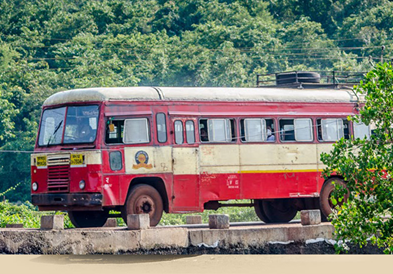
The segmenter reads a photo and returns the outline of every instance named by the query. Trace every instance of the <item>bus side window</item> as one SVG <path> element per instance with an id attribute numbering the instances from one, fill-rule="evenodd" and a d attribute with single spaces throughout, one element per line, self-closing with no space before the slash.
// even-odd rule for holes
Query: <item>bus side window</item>
<path id="1" fill-rule="evenodd" d="M 158 142 L 163 143 L 164 143 L 167 141 L 167 137 L 166 120 L 166 115 L 163 113 L 157 113 L 156 118 L 157 136 L 157 138 Z"/>
<path id="2" fill-rule="evenodd" d="M 135 118 L 131 119 L 126 119 L 124 123 L 124 131 L 123 142 L 127 144 L 145 143 L 149 143 L 149 122 L 147 118 Z"/>
<path id="3" fill-rule="evenodd" d="M 353 124 L 354 128 L 354 138 L 356 139 L 358 138 L 363 139 L 365 138 L 369 140 L 370 139 L 371 131 L 369 126 L 367 126 L 363 123 L 355 123 Z"/>
<path id="4" fill-rule="evenodd" d="M 295 134 L 295 140 L 301 142 L 308 142 L 313 141 L 312 121 L 312 120 L 308 118 L 304 118 L 302 119 L 296 119 L 294 120 Z"/>
<path id="5" fill-rule="evenodd" d="M 350 137 L 349 125 L 350 125 L 349 121 L 346 119 L 344 119 L 343 122 L 344 138 L 345 139 L 349 139 Z"/>
<path id="6" fill-rule="evenodd" d="M 208 142 L 209 140 L 207 125 L 207 119 L 200 119 L 199 124 L 199 130 L 200 138 L 201 142 Z"/>
<path id="7" fill-rule="evenodd" d="M 243 120 L 244 126 L 244 133 L 245 131 L 244 137 L 244 141 L 249 142 L 261 142 L 266 141 L 266 122 L 264 119 L 256 118 L 249 118 Z"/>
<path id="8" fill-rule="evenodd" d="M 209 119 L 208 122 L 208 129 L 209 141 L 214 142 L 231 142 L 232 138 L 231 133 L 232 132 L 231 128 L 231 124 L 229 119 Z"/>
<path id="9" fill-rule="evenodd" d="M 322 139 L 323 141 L 327 141 L 334 142 L 340 139 L 344 136 L 344 128 L 343 119 L 329 118 L 327 119 L 321 119 L 321 125 Z"/>
<path id="10" fill-rule="evenodd" d="M 194 144 L 195 142 L 195 131 L 194 122 L 191 120 L 187 120 L 186 123 L 186 139 L 188 144 Z"/>
<path id="11" fill-rule="evenodd" d="M 294 119 L 283 119 L 279 121 L 280 131 L 280 140 L 283 141 L 295 141 L 294 123 Z"/>
<path id="12" fill-rule="evenodd" d="M 108 123 L 106 130 L 106 138 L 105 142 L 108 143 L 123 143 L 123 142 L 124 120 L 112 120 L 112 121 Z"/>
<path id="13" fill-rule="evenodd" d="M 174 123 L 175 135 L 175 143 L 178 144 L 183 144 L 183 125 L 182 121 L 178 120 L 177 119 Z"/>

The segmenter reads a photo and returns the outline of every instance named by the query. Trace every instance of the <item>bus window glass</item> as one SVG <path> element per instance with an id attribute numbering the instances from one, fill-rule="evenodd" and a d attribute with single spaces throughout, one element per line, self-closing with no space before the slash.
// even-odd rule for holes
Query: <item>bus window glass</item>
<path id="1" fill-rule="evenodd" d="M 194 144 L 195 142 L 195 133 L 194 122 L 190 120 L 189 120 L 187 121 L 186 122 L 186 139 L 188 144 Z"/>
<path id="2" fill-rule="evenodd" d="M 110 166 L 113 171 L 117 171 L 122 169 L 122 155 L 120 151 L 112 151 L 114 152 L 110 152 L 109 156 Z"/>
<path id="3" fill-rule="evenodd" d="M 199 122 L 199 127 L 200 141 L 203 142 L 208 142 L 209 140 L 209 138 L 207 128 L 207 119 L 201 119 Z"/>
<path id="4" fill-rule="evenodd" d="M 123 142 L 127 144 L 146 143 L 150 142 L 149 141 L 149 126 L 148 119 L 146 118 L 140 118 L 136 119 L 127 119 L 125 120 Z"/>
<path id="5" fill-rule="evenodd" d="M 41 125 L 39 137 L 39 146 L 49 145 L 60 144 L 62 139 L 64 124 L 65 113 L 66 109 L 65 107 L 60 107 L 62 108 L 50 109 L 45 110 L 42 116 L 42 120 Z"/>
<path id="6" fill-rule="evenodd" d="M 295 141 L 294 124 L 294 120 L 292 119 L 282 119 L 284 120 L 280 120 L 279 124 L 280 128 L 280 140 L 283 141 Z"/>
<path id="7" fill-rule="evenodd" d="M 295 140 L 298 141 L 311 141 L 313 140 L 312 133 L 312 123 L 311 119 L 296 119 L 294 120 L 295 136 Z"/>
<path id="8" fill-rule="evenodd" d="M 175 134 L 175 143 L 178 144 L 183 144 L 183 125 L 182 121 L 178 120 L 174 122 Z"/>
<path id="9" fill-rule="evenodd" d="M 344 118 L 343 123 L 344 139 L 349 139 L 350 137 L 350 133 L 349 128 L 350 124 L 348 120 L 346 118 L 345 120 Z"/>
<path id="10" fill-rule="evenodd" d="M 365 125 L 364 123 L 355 123 L 353 124 L 354 128 L 354 136 L 356 140 L 358 138 L 362 139 L 367 138 L 365 139 L 370 139 L 370 127 Z"/>
<path id="11" fill-rule="evenodd" d="M 208 127 L 209 141 L 214 142 L 227 142 L 231 141 L 230 134 L 231 131 L 230 126 L 229 120 L 225 119 L 209 119 L 208 122 Z"/>
<path id="12" fill-rule="evenodd" d="M 244 120 L 245 130 L 245 138 L 246 142 L 261 142 L 266 141 L 266 123 L 264 119 L 246 119 Z"/>
<path id="13" fill-rule="evenodd" d="M 167 140 L 166 120 L 166 117 L 164 113 L 157 113 L 156 117 L 157 133 L 157 138 L 158 142 L 163 143 L 165 143 Z"/>
<path id="14" fill-rule="evenodd" d="M 67 116 L 65 128 L 64 140 L 64 144 L 79 143 L 93 142 L 95 140 L 96 136 L 98 120 L 98 108 L 97 104 L 92 106 L 82 106 L 68 107 L 67 112 Z"/>
<path id="15" fill-rule="evenodd" d="M 322 119 L 321 122 L 322 137 L 323 141 L 336 141 L 340 139 L 344 136 L 343 125 L 343 120 L 341 119 Z"/>
<path id="16" fill-rule="evenodd" d="M 122 143 L 123 141 L 123 140 L 124 120 L 112 120 L 111 122 L 113 125 L 113 131 L 110 131 L 110 127 L 109 124 L 107 125 L 106 134 L 106 143 Z"/>

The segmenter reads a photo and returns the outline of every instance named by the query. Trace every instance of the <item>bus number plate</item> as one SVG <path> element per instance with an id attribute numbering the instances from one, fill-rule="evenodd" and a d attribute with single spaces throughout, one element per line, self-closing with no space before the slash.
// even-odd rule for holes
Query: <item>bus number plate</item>
<path id="1" fill-rule="evenodd" d="M 45 167 L 47 164 L 47 160 L 46 156 L 38 156 L 37 159 L 37 167 Z"/>
<path id="2" fill-rule="evenodd" d="M 83 155 L 77 154 L 72 154 L 71 157 L 71 165 L 83 165 L 84 163 Z"/>

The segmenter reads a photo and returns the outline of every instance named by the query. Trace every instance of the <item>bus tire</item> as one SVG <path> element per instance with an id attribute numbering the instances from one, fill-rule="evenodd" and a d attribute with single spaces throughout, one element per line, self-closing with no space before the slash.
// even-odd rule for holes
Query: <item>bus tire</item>
<path id="1" fill-rule="evenodd" d="M 290 199 L 276 199 L 274 200 L 263 200 L 262 203 L 263 208 L 266 215 L 270 222 L 271 223 L 287 223 L 293 219 L 296 215 L 298 210 L 297 209 L 294 205 L 292 200 Z"/>
<path id="2" fill-rule="evenodd" d="M 267 216 L 266 215 L 264 211 L 262 201 L 264 200 L 255 200 L 254 203 L 254 209 L 256 213 L 260 220 L 264 222 L 265 223 L 269 223 L 271 222 Z"/>
<path id="3" fill-rule="evenodd" d="M 122 213 L 123 220 L 127 223 L 127 215 L 132 214 L 149 214 L 150 222 L 150 226 L 156 226 L 159 222 L 162 216 L 163 212 L 163 202 L 161 197 L 158 191 L 153 187 L 149 185 L 144 184 L 140 184 L 133 187 L 132 188 L 128 196 L 125 204 L 123 208 Z"/>
<path id="4" fill-rule="evenodd" d="M 109 215 L 107 210 L 103 210 L 105 211 L 69 211 L 68 214 L 72 224 L 77 228 L 96 227 L 101 227 L 105 224 L 107 220 Z"/>
<path id="5" fill-rule="evenodd" d="M 335 206 L 332 204 L 331 199 L 331 195 L 335 188 L 335 185 L 332 183 L 335 182 L 337 184 L 345 185 L 344 181 L 340 178 L 336 177 L 335 177 L 328 179 L 323 185 L 320 194 L 320 206 L 322 215 L 326 218 L 322 218 L 322 220 L 327 219 L 328 217 L 332 212 Z M 349 195 L 345 195 L 344 197 L 344 201 L 346 201 Z M 343 203 L 339 203 L 340 205 Z"/>

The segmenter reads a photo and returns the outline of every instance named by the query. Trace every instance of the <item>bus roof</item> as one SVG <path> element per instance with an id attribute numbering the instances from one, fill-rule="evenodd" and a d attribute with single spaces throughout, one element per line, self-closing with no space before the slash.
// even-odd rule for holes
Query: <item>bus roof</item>
<path id="1" fill-rule="evenodd" d="M 119 101 L 131 100 L 132 101 L 243 101 L 266 102 L 292 102 L 337 103 L 344 103 L 359 102 L 359 98 L 356 95 L 351 89 L 298 89 L 282 88 L 278 87 L 274 88 L 234 88 L 212 87 L 113 87 L 100 87 L 98 88 L 90 88 L 69 90 L 56 93 L 45 100 L 44 106 L 48 106 L 76 102 Z M 364 101 L 362 96 L 360 101 Z"/>

